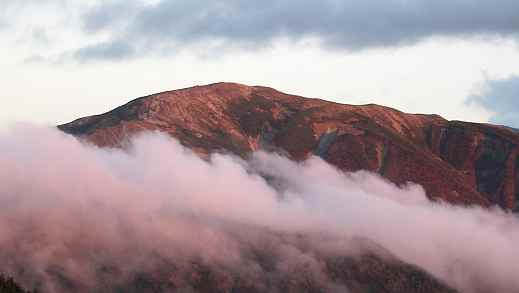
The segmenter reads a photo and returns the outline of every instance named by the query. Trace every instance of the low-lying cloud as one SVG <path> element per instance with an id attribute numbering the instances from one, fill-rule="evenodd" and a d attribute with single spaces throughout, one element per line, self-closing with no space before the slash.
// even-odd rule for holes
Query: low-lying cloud
<path id="1" fill-rule="evenodd" d="M 490 120 L 493 123 L 509 126 L 515 128 L 519 128 L 519 76 L 512 76 L 508 78 L 493 80 L 488 80 L 484 85 L 482 92 L 479 94 L 468 97 L 466 102 L 470 104 L 476 104 L 486 109 L 492 113 Z"/>
<path id="2" fill-rule="evenodd" d="M 359 253 L 352 239 L 368 239 L 403 261 L 419 266 L 431 274 L 464 292 L 511 292 L 519 290 L 519 281 L 516 274 L 519 270 L 519 222 L 514 214 L 474 207 L 459 207 L 428 200 L 421 187 L 411 184 L 400 188 L 369 172 L 342 173 L 318 158 L 312 158 L 300 164 L 274 154 L 256 153 L 247 161 L 217 153 L 205 161 L 170 138 L 158 133 L 144 134 L 134 139 L 128 150 L 102 149 L 87 145 L 57 130 L 24 125 L 15 127 L 0 136 L 0 260 L 0 269 L 12 274 L 26 284 L 57 292 L 66 292 L 63 285 L 76 292 L 98 286 L 102 289 L 105 284 L 141 271 L 174 264 L 177 270 L 190 259 L 234 270 L 246 280 L 260 284 L 266 273 L 247 247 L 256 247 L 258 251 L 269 250 L 278 260 L 273 277 L 281 276 L 301 263 L 318 279 L 340 293 L 348 290 L 340 284 L 331 284 L 316 254 L 338 256 Z M 307 251 L 301 248 L 301 240 L 298 235 L 308 235 Z M 99 272 L 110 272 L 110 279 L 105 281 Z"/>
<path id="3" fill-rule="evenodd" d="M 105 33 L 111 37 L 99 42 L 93 43 L 79 50 L 76 56 L 79 60 L 107 59 L 111 60 L 144 55 L 159 51 L 163 53 L 195 44 L 207 45 L 215 40 L 227 44 L 221 47 L 234 47 L 241 44 L 249 48 L 267 46 L 278 38 L 297 40 L 308 38 L 317 38 L 327 47 L 351 50 L 359 50 L 369 48 L 391 47 L 412 44 L 430 37 L 439 36 L 471 38 L 476 36 L 517 38 L 519 34 L 519 3 L 514 0 L 483 1 L 471 0 L 439 0 L 435 1 L 419 0 L 408 1 L 392 0 L 339 0 L 307 1 L 292 0 L 280 1 L 273 0 L 257 1 L 233 0 L 215 1 L 193 0 L 167 0 L 157 1 L 153 4 L 135 0 L 127 1 L 116 0 L 100 2 L 83 14 L 83 31 L 87 34 Z"/>

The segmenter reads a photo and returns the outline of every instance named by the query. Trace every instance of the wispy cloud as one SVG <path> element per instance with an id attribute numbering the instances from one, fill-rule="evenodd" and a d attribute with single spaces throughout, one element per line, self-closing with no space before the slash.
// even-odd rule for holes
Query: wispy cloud
<path id="1" fill-rule="evenodd" d="M 247 162 L 226 155 L 214 155 L 207 161 L 199 158 L 165 135 L 144 135 L 134 141 L 128 152 L 87 146 L 56 130 L 26 126 L 19 126 L 0 136 L 0 247 L 1 269 L 25 280 L 45 285 L 49 292 L 105 291 L 103 280 L 116 284 L 137 273 L 156 269 L 165 264 L 181 269 L 194 258 L 215 267 L 224 267 L 243 276 L 253 284 L 269 286 L 288 275 L 298 278 L 296 267 L 311 270 L 313 278 L 326 288 L 331 282 L 323 263 L 324 259 L 356 255 L 360 249 L 351 239 L 364 239 L 376 244 L 405 262 L 416 265 L 464 292 L 515 292 L 519 289 L 517 244 L 519 240 L 519 222 L 515 216 L 502 211 L 453 206 L 429 201 L 418 185 L 398 187 L 373 174 L 363 172 L 343 174 L 316 157 L 299 164 L 276 155 L 257 153 Z M 268 273 L 252 248 L 272 256 L 272 265 Z M 302 236 L 309 238 L 301 249 Z"/>

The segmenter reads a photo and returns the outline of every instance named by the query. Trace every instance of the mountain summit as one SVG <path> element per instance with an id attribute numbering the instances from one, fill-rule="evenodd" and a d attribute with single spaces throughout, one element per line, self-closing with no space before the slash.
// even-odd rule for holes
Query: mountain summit
<path id="1" fill-rule="evenodd" d="M 518 152 L 519 134 L 500 126 L 446 120 L 437 115 L 408 114 L 386 107 L 372 104 L 355 106 L 286 94 L 271 88 L 230 83 L 218 83 L 160 93 L 136 99 L 105 114 L 87 117 L 59 126 L 61 130 L 100 146 L 121 146 L 133 135 L 142 131 L 158 130 L 167 133 L 176 138 L 183 144 L 201 154 L 222 151 L 244 156 L 253 151 L 263 149 L 281 152 L 293 159 L 302 160 L 312 155 L 319 156 L 344 171 L 368 170 L 378 173 L 396 184 L 414 182 L 422 185 L 430 198 L 443 200 L 457 204 L 490 206 L 495 204 L 507 209 L 515 209 L 519 195 L 518 182 Z"/>

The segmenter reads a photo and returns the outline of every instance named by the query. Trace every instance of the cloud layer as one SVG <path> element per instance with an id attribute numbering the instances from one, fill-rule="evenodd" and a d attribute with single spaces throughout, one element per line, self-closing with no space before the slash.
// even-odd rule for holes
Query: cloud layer
<path id="1" fill-rule="evenodd" d="M 466 102 L 470 104 L 476 104 L 492 112 L 491 122 L 508 126 L 515 128 L 519 128 L 519 76 L 512 76 L 505 79 L 491 80 L 487 81 L 483 89 L 482 93 L 468 97 Z"/>
<path id="2" fill-rule="evenodd" d="M 517 37 L 519 32 L 519 2 L 512 0 L 485 1 L 469 0 L 441 0 L 437 1 L 417 0 L 348 0 L 298 1 L 294 0 L 280 1 L 271 0 L 261 1 L 230 0 L 218 1 L 190 0 L 162 0 L 150 5 L 137 0 L 127 1 L 102 1 L 84 14 L 83 29 L 86 34 L 107 33 L 111 37 L 81 49 L 75 54 L 80 60 L 125 58 L 157 51 L 165 52 L 194 44 L 223 43 L 228 47 L 239 45 L 251 47 L 264 47 L 277 38 L 287 38 L 291 40 L 300 40 L 306 38 L 318 38 L 326 47 L 354 50 L 411 44 L 432 36 L 466 37 L 483 36 Z"/>
<path id="3" fill-rule="evenodd" d="M 116 0 L 104 1 L 32 0 L 10 1 L 0 0 L 0 27 L 22 28 L 17 34 L 24 34 L 33 29 L 44 28 L 55 31 L 58 26 L 79 38 L 63 47 L 61 53 L 53 52 L 53 59 L 64 59 L 71 58 L 82 61 L 97 60 L 120 60 L 151 55 L 170 55 L 184 49 L 201 51 L 218 55 L 230 49 L 241 48 L 251 49 L 268 47 L 279 40 L 289 41 L 296 46 L 309 39 L 324 48 L 353 51 L 374 48 L 395 47 L 413 44 L 431 37 L 480 38 L 508 38 L 517 39 L 519 35 L 519 4 L 513 0 L 482 1 L 472 0 L 437 1 L 417 0 L 345 0 L 302 1 L 290 0 L 283 1 L 269 0 L 264 1 L 228 0 L 216 1 L 194 0 Z M 42 11 L 43 18 L 30 18 L 36 11 Z M 49 25 L 59 18 L 59 23 Z M 16 17 L 24 14 L 25 18 Z"/>
<path id="4" fill-rule="evenodd" d="M 0 137 L 0 254 L 2 261 L 0 270 L 6 270 L 24 282 L 34 285 L 36 279 L 49 290 L 70 291 L 104 284 L 99 272 L 118 272 L 108 280 L 115 282 L 137 272 L 173 263 L 177 269 L 193 257 L 211 265 L 226 267 L 259 284 L 268 275 L 246 247 L 256 247 L 258 251 L 270 251 L 277 261 L 275 275 L 283 276 L 301 263 L 324 284 L 331 284 L 317 255 L 341 256 L 359 253 L 351 239 L 366 239 L 381 246 L 401 260 L 416 265 L 465 292 L 510 292 L 519 290 L 519 282 L 515 273 L 519 270 L 519 256 L 516 247 L 519 242 L 519 222 L 516 217 L 499 210 L 457 207 L 428 201 L 422 189 L 415 185 L 399 188 L 373 174 L 362 172 L 347 174 L 341 173 L 317 158 L 298 164 L 276 155 L 257 153 L 248 162 L 224 155 L 214 155 L 208 161 L 202 160 L 168 137 L 158 134 L 147 134 L 136 139 L 128 151 L 101 149 L 85 145 L 55 130 L 20 125 Z M 301 246 L 301 238 L 290 239 L 289 235 L 306 235 L 309 239 L 305 250 Z M 63 284 L 69 284 L 68 289 L 60 289 Z"/>

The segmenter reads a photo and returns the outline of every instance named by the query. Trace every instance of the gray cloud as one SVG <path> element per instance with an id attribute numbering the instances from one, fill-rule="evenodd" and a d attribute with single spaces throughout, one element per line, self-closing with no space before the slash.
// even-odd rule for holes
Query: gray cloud
<path id="1" fill-rule="evenodd" d="M 102 59 L 117 60 L 126 59 L 131 57 L 135 55 L 135 50 L 133 46 L 126 42 L 122 41 L 111 41 L 113 42 L 102 43 L 96 44 L 86 47 L 80 49 L 74 52 L 73 57 L 76 59 L 85 61 L 92 59 Z"/>
<path id="2" fill-rule="evenodd" d="M 478 36 L 517 37 L 519 30 L 519 2 L 512 0 L 480 1 L 474 0 L 439 0 L 435 1 L 417 0 L 346 0 L 300 1 L 292 0 L 278 1 L 274 0 L 256 1 L 234 0 L 213 1 L 195 0 L 163 0 L 154 5 L 139 4 L 136 0 L 103 2 L 84 14 L 83 29 L 88 35 L 106 31 L 113 37 L 100 44 L 95 44 L 89 47 L 113 48 L 113 43 L 127 43 L 126 47 L 138 47 L 136 53 L 141 55 L 151 52 L 158 47 L 181 47 L 210 40 L 218 40 L 234 44 L 264 46 L 276 38 L 283 37 L 296 40 L 306 37 L 316 37 L 322 40 L 325 46 L 351 50 L 412 44 L 431 36 L 469 37 Z M 109 55 L 99 55 L 97 50 L 90 50 L 76 56 L 82 59 L 97 59 L 101 57 L 113 57 Z"/>
<path id="3" fill-rule="evenodd" d="M 494 113 L 494 114 L 491 118 L 491 122 L 505 125 L 516 128 L 519 128 L 519 76 L 513 76 L 506 79 L 487 81 L 483 93 L 471 96 L 467 98 L 467 103 L 471 104 L 471 103 L 480 105 Z"/>
<path id="4" fill-rule="evenodd" d="M 83 29 L 87 32 L 94 32 L 108 28 L 113 29 L 115 25 L 122 23 L 128 16 L 135 17 L 135 13 L 139 10 L 139 7 L 135 1 L 107 1 L 94 7 L 87 11 L 84 15 L 84 22 Z"/>

